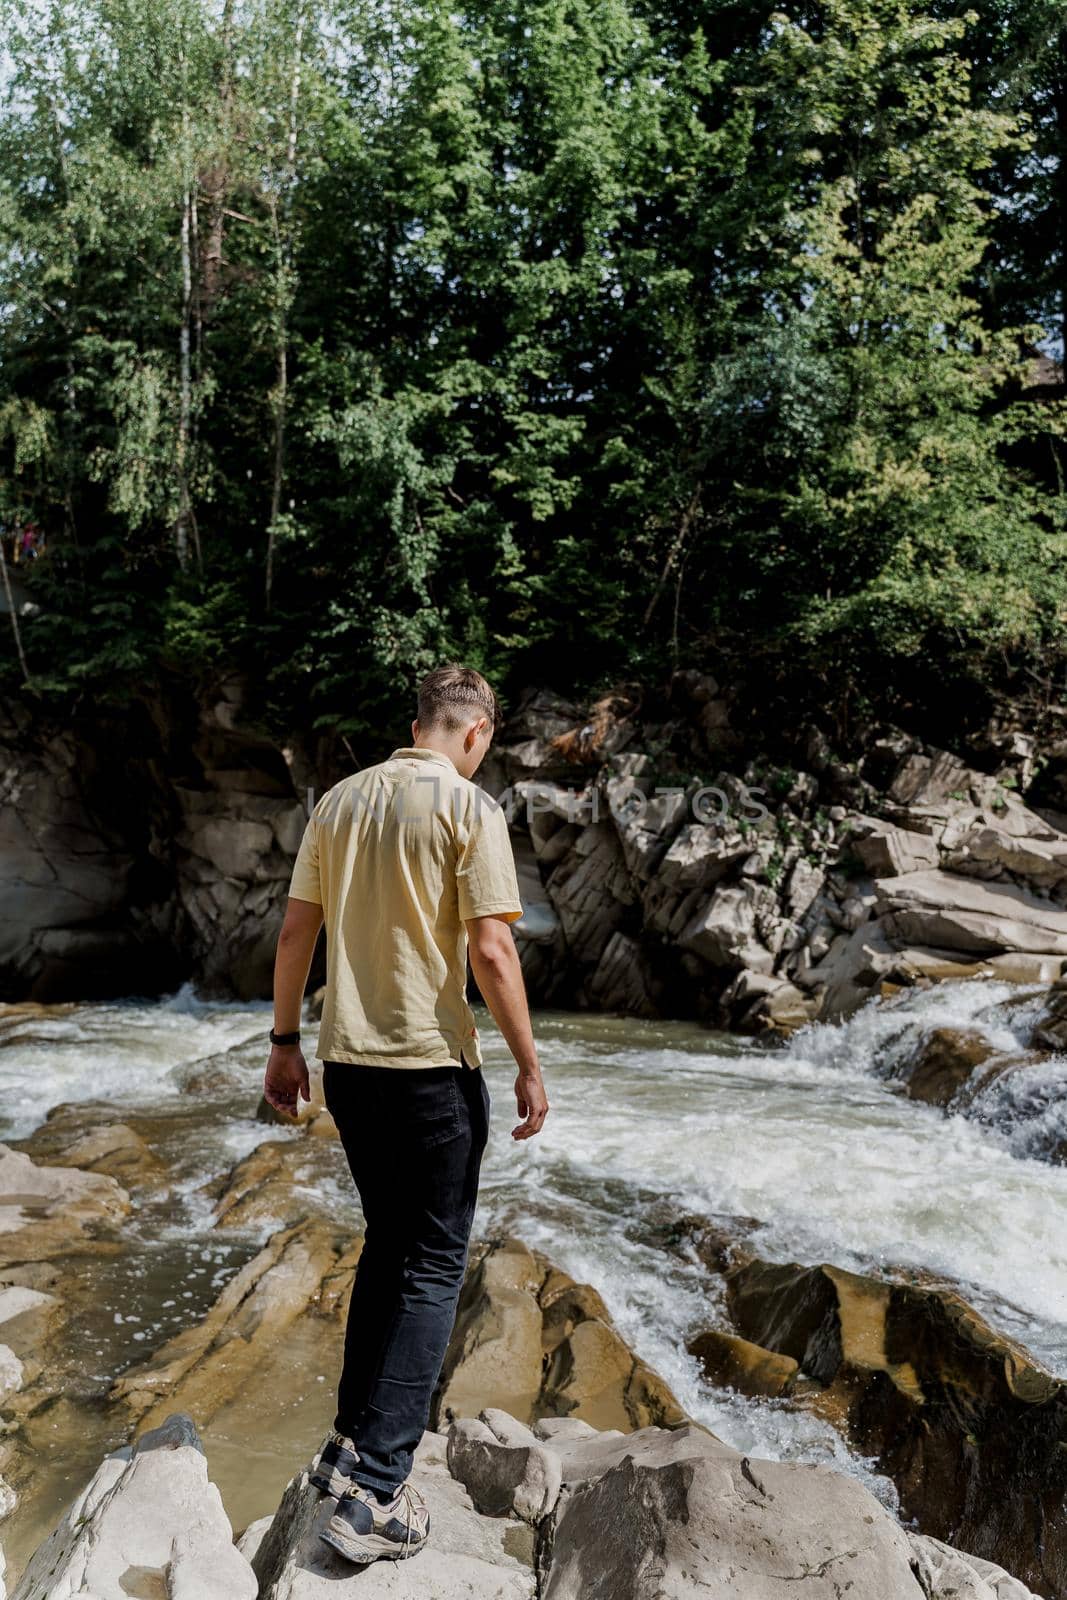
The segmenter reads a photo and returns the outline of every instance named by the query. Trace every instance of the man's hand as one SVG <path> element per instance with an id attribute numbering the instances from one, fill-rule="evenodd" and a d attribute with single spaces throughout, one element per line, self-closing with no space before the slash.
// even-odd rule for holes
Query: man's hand
<path id="1" fill-rule="evenodd" d="M 518 1112 L 522 1122 L 511 1131 L 514 1140 L 525 1140 L 540 1132 L 549 1109 L 534 1041 L 520 962 L 508 923 L 500 916 L 490 915 L 466 920 L 471 964 L 480 991 L 518 1065 L 515 1089 Z"/>
<path id="2" fill-rule="evenodd" d="M 264 1081 L 264 1097 L 273 1108 L 284 1115 L 294 1117 L 298 1114 L 298 1099 L 302 1098 L 306 1102 L 310 1102 L 310 1088 L 308 1071 L 305 1059 L 299 1045 L 284 1046 L 274 1045 L 271 1049 Z"/>
<path id="3" fill-rule="evenodd" d="M 516 1140 L 528 1139 L 540 1132 L 548 1112 L 549 1106 L 539 1069 L 535 1072 L 520 1072 L 515 1083 L 518 1116 L 524 1120 L 512 1130 L 512 1138 Z"/>

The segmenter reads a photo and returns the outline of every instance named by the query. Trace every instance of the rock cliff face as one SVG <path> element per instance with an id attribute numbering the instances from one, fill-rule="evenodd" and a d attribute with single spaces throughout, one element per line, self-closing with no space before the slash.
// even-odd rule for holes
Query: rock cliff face
<path id="1" fill-rule="evenodd" d="M 1067 818 L 1023 805 L 1018 792 L 1034 767 L 1035 751 L 1003 748 L 996 771 L 982 771 L 892 730 L 874 730 L 860 758 L 842 762 L 814 730 L 791 735 L 792 766 L 750 757 L 756 738 L 732 728 L 729 699 L 708 676 L 681 672 L 658 698 L 616 694 L 589 708 L 537 693 L 518 706 L 490 755 L 480 781 L 509 805 L 526 914 L 516 930 L 531 991 L 540 1001 L 649 1015 L 682 1014 L 752 1031 L 788 1032 L 809 1019 L 845 1015 L 879 989 L 980 973 L 1051 983 L 1067 961 Z M 126 728 L 100 720 L 77 731 L 34 728 L 22 712 L 0 728 L 0 998 L 64 998 L 165 990 L 187 976 L 207 991 L 249 997 L 268 994 L 273 946 L 310 789 L 319 794 L 339 775 L 333 759 L 280 748 L 243 725 L 240 686 L 227 685 L 201 707 L 166 713 L 140 708 Z"/>
<path id="2" fill-rule="evenodd" d="M 516 929 L 530 988 L 541 1000 L 644 1014 L 687 1014 L 750 1031 L 788 1032 L 809 1019 L 845 1016 L 875 993 L 917 983 L 984 974 L 1047 984 L 1059 977 L 1067 957 L 1067 837 L 1058 814 L 1031 810 L 1016 796 L 1016 771 L 979 772 L 948 752 L 926 749 L 892 731 L 874 739 L 865 756 L 849 765 L 835 760 L 819 735 L 808 735 L 804 770 L 743 761 L 728 734 L 728 709 L 711 680 L 683 673 L 672 687 L 665 721 L 648 722 L 618 702 L 591 715 L 548 696 L 532 697 L 491 754 L 486 786 L 512 799 L 514 836 L 529 910 Z"/>
<path id="3" fill-rule="evenodd" d="M 127 727 L 100 718 L 64 731 L 31 725 L 22 712 L 0 729 L 0 998 L 50 1000 L 164 992 L 190 977 L 205 991 L 251 998 L 268 992 L 274 947 L 289 875 L 307 814 L 295 786 L 305 776 L 297 758 L 238 726 L 239 690 L 233 685 L 193 717 L 136 708 Z"/>

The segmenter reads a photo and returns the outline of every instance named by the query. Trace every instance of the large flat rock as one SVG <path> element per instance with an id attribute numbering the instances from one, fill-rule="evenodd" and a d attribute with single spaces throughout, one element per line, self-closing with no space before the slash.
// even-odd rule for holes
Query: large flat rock
<path id="1" fill-rule="evenodd" d="M 1011 951 L 1067 956 L 1067 910 L 1014 885 L 971 878 L 937 870 L 924 870 L 876 880 L 876 910 L 886 930 L 896 943 L 909 943 L 992 954 Z"/>

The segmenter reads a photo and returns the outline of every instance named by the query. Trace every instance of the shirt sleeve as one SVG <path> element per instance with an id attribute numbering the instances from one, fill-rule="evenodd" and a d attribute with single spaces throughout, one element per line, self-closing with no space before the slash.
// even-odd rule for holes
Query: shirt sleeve
<path id="1" fill-rule="evenodd" d="M 509 922 L 517 920 L 523 912 L 506 815 L 503 808 L 485 796 L 474 805 L 469 834 L 461 850 L 457 866 L 459 916 L 464 920 L 491 915 L 500 916 Z"/>
<path id="2" fill-rule="evenodd" d="M 314 904 L 323 905 L 320 877 L 319 856 L 316 818 L 313 813 L 307 824 L 294 866 L 289 889 L 289 897 Z"/>

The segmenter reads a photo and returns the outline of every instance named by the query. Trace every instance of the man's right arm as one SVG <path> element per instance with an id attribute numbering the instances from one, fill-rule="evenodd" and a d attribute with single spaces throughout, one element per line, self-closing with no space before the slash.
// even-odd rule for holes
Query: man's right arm
<path id="1" fill-rule="evenodd" d="M 534 1041 L 523 977 L 517 950 L 507 920 L 492 915 L 468 919 L 466 923 L 472 970 L 479 989 L 517 1064 L 518 1074 L 515 1085 L 518 1114 L 524 1120 L 511 1132 L 514 1139 L 525 1139 L 539 1133 L 549 1109 Z"/>

